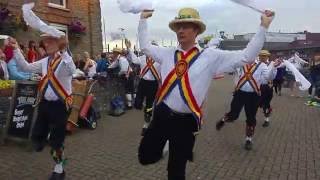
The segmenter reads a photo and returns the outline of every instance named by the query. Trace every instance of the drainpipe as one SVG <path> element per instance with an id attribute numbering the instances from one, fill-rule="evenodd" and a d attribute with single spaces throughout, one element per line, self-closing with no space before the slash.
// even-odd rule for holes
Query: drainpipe
<path id="1" fill-rule="evenodd" d="M 94 56 L 93 51 L 93 39 L 92 24 L 92 12 L 91 8 L 92 4 L 91 0 L 89 0 L 88 3 L 88 15 L 89 31 L 89 38 L 90 52 L 91 56 Z"/>

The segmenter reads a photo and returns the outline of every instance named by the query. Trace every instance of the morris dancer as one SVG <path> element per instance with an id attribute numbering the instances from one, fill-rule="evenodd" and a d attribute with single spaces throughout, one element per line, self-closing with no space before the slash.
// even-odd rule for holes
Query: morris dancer
<path id="1" fill-rule="evenodd" d="M 137 57 L 131 49 L 131 42 L 126 40 L 126 46 L 128 50 L 130 58 L 127 58 L 132 61 L 132 63 L 140 65 L 141 72 L 140 73 L 140 81 L 138 87 L 137 95 L 134 104 L 135 108 L 141 110 L 143 105 L 144 98 L 146 98 L 146 105 L 144 111 L 144 118 L 145 122 L 143 126 L 142 132 L 142 136 L 143 136 L 151 120 L 153 105 L 154 101 L 158 88 L 160 80 L 159 70 L 160 64 L 156 62 L 150 57 L 148 57 L 144 55 L 140 57 Z"/>
<path id="2" fill-rule="evenodd" d="M 44 43 L 46 52 L 49 56 L 36 62 L 30 64 L 26 61 L 19 48 L 17 41 L 12 38 L 10 39 L 10 43 L 13 48 L 15 48 L 14 55 L 16 57 L 18 66 L 24 71 L 43 75 L 42 79 L 39 84 L 38 90 L 40 95 L 38 117 L 33 128 L 32 139 L 34 147 L 37 152 L 41 152 L 45 146 L 47 139 L 49 133 L 49 143 L 51 147 L 51 154 L 56 164 L 49 180 L 62 180 L 65 176 L 64 166 L 66 160 L 64 156 L 64 141 L 66 133 L 66 125 L 70 108 L 72 103 L 72 99 L 71 95 L 72 91 L 72 75 L 76 69 L 75 65 L 71 57 L 66 50 L 67 45 L 67 41 L 64 35 L 59 38 L 49 34 L 45 34 L 41 36 Z"/>
<path id="3" fill-rule="evenodd" d="M 269 79 L 272 75 L 274 70 L 274 66 L 278 66 L 280 64 L 278 61 L 276 65 L 273 61 L 270 65 L 271 69 L 264 63 L 258 60 L 252 64 L 248 64 L 237 70 L 237 77 L 239 78 L 237 81 L 235 90 L 231 104 L 231 110 L 227 113 L 225 115 L 222 119 L 218 121 L 216 125 L 216 129 L 219 130 L 225 125 L 225 122 L 232 122 L 237 120 L 243 107 L 245 108 L 246 118 L 246 129 L 245 150 L 252 150 L 252 140 L 256 124 L 256 115 L 259 105 L 261 93 L 260 87 L 261 83 L 265 81 L 265 79 Z M 260 56 L 264 55 L 265 51 L 261 51 Z"/>
<path id="4" fill-rule="evenodd" d="M 273 97 L 273 86 L 272 82 L 275 77 L 277 73 L 277 69 L 274 69 L 271 61 L 269 61 L 269 59 L 271 55 L 269 51 L 265 50 L 264 50 L 260 52 L 259 57 L 259 61 L 267 65 L 269 69 L 273 69 L 269 78 L 270 79 L 266 79 L 266 78 L 261 81 L 261 87 L 260 85 L 261 93 L 260 106 L 263 110 L 263 111 L 265 118 L 263 125 L 263 127 L 268 127 L 270 123 L 269 120 L 270 114 L 271 116 L 272 109 L 270 104 Z"/>
<path id="5" fill-rule="evenodd" d="M 178 15 L 174 20 L 170 22 L 169 27 L 176 33 L 178 41 L 180 45 L 175 48 L 169 48 L 154 46 L 148 42 L 147 23 L 146 19 L 152 16 L 152 11 L 146 11 L 142 12 L 138 30 L 140 45 L 142 50 L 147 56 L 151 56 L 154 60 L 160 64 L 160 74 L 162 78 L 162 85 L 157 95 L 153 117 L 150 125 L 140 143 L 138 156 L 141 164 L 146 165 L 158 162 L 162 157 L 162 151 L 167 140 L 169 140 L 168 180 L 184 180 L 187 161 L 193 159 L 193 148 L 195 141 L 195 137 L 201 126 L 202 122 L 202 116 L 201 107 L 205 98 L 213 76 L 220 73 L 229 72 L 234 68 L 253 63 L 264 43 L 266 31 L 272 21 L 273 12 L 269 11 L 265 11 L 261 18 L 261 26 L 254 37 L 243 51 L 224 51 L 209 47 L 203 50 L 196 44 L 196 37 L 201 34 L 206 30 L 206 26 L 200 18 L 198 11 L 192 8 L 184 8 L 179 11 Z"/>

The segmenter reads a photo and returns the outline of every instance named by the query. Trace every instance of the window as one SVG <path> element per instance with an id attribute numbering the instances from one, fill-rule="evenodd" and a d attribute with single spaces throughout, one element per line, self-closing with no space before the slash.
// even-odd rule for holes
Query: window
<path id="1" fill-rule="evenodd" d="M 68 0 L 49 0 L 49 6 L 58 8 L 62 8 L 66 9 L 67 7 L 67 2 L 66 1 Z"/>
<path id="2" fill-rule="evenodd" d="M 64 25 L 53 23 L 48 24 L 52 27 L 53 27 L 65 33 L 67 38 L 68 38 L 68 27 L 65 25 Z"/>

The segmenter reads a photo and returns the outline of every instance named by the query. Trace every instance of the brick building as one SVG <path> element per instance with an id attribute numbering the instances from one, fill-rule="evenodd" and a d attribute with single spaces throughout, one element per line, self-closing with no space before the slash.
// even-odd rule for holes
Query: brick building
<path id="1" fill-rule="evenodd" d="M 74 54 L 81 53 L 84 51 L 88 51 L 92 56 L 97 54 L 101 52 L 103 48 L 102 43 L 101 16 L 100 0 L 36 0 L 36 6 L 32 9 L 40 18 L 50 25 L 55 27 L 65 32 L 67 32 L 70 43 L 70 48 Z M 24 1 L 20 0 L 0 0 L 1 6 L 6 7 L 10 12 L 11 16 L 15 16 L 21 20 L 22 14 L 21 8 Z M 39 32 L 34 31 L 30 28 L 21 28 L 16 30 L 15 37 L 21 42 L 25 44 L 32 39 L 36 40 L 39 39 Z M 86 27 L 85 33 L 80 35 L 70 32 L 69 25 L 75 21 L 80 21 L 83 26 Z"/>

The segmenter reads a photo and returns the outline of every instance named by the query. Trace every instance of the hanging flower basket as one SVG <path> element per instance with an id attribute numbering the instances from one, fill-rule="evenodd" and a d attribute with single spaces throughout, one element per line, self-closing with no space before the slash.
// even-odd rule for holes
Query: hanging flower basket
<path id="1" fill-rule="evenodd" d="M 72 36 L 77 37 L 81 37 L 84 33 L 85 35 L 86 29 L 86 27 L 78 20 L 74 20 L 76 21 L 72 21 L 69 26 L 69 32 Z"/>

